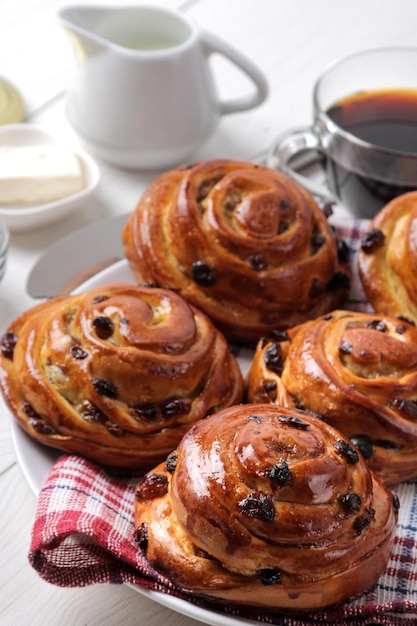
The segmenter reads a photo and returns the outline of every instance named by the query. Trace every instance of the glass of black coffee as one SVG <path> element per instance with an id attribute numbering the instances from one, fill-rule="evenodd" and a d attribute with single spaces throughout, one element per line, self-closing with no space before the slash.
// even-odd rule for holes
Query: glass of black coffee
<path id="1" fill-rule="evenodd" d="M 332 196 L 344 206 L 351 214 L 365 218 L 371 218 L 394 197 L 417 188 L 417 48 L 385 48 L 357 53 L 330 66 L 316 82 L 313 95 L 314 119 L 312 126 L 283 133 L 274 143 L 268 163 L 293 175 L 313 193 Z M 319 190 L 308 180 L 295 173 L 292 167 L 295 158 L 309 150 L 318 154 L 326 173 L 326 189 Z"/>

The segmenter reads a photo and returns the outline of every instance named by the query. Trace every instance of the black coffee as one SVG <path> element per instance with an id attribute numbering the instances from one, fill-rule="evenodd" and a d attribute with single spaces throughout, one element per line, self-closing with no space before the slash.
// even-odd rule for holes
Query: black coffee
<path id="1" fill-rule="evenodd" d="M 327 112 L 328 116 L 340 127 L 368 143 L 393 150 L 416 155 L 416 172 L 417 170 L 417 90 L 379 90 L 377 91 L 363 92 L 349 97 L 332 106 Z M 379 179 L 360 176 L 357 171 L 349 170 L 336 161 L 328 160 L 326 166 L 329 183 L 336 194 L 347 207 L 357 206 L 359 214 L 366 217 L 372 216 L 385 204 L 398 195 L 417 188 L 417 174 L 415 185 L 400 186 L 387 182 L 382 175 Z"/>

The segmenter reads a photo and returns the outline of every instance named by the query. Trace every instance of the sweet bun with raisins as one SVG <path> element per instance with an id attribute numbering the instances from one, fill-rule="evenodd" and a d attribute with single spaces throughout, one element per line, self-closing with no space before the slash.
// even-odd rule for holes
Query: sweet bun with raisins
<path id="1" fill-rule="evenodd" d="M 166 457 L 193 423 L 215 410 L 240 402 L 243 394 L 243 380 L 237 361 L 230 352 L 226 340 L 205 315 L 193 307 L 173 291 L 122 283 L 102 286 L 78 295 L 62 296 L 41 303 L 19 316 L 9 327 L 0 340 L 0 387 L 9 408 L 23 429 L 37 441 L 66 452 L 78 454 L 105 465 L 129 468 L 148 469 Z"/>
<path id="2" fill-rule="evenodd" d="M 136 539 L 148 562 L 159 572 L 189 593 L 233 604 L 282 610 L 307 610 L 328 607 L 362 593 L 375 583 L 386 568 L 395 534 L 399 500 L 369 469 L 357 449 L 339 432 L 319 419 L 297 410 L 269 405 L 247 405 L 227 408 L 194 425 L 166 461 L 144 476 L 138 486 L 134 504 Z"/>
<path id="3" fill-rule="evenodd" d="M 388 203 L 372 220 L 367 231 L 363 237 L 358 255 L 358 265 L 359 273 L 367 298 L 377 312 L 384 313 L 392 316 L 405 318 L 417 324 L 417 190 L 400 196 Z"/>
<path id="4" fill-rule="evenodd" d="M 312 197 L 300 186 L 286 175 L 266 167 L 235 160 L 212 160 L 166 172 L 154 181 L 146 190 L 126 224 L 123 234 L 125 255 L 139 282 L 148 281 L 177 290 L 189 301 L 206 313 L 230 341 L 253 343 L 272 329 L 289 327 L 343 305 L 351 281 L 348 247 L 336 237 L 323 212 Z"/>
<path id="5" fill-rule="evenodd" d="M 384 315 L 339 310 L 281 333 L 277 333 L 259 342 L 246 379 L 248 401 L 263 403 L 268 402 L 298 407 L 321 415 L 324 420 L 348 436 L 360 449 L 369 467 L 389 485 L 417 477 L 417 328 L 412 324 Z"/>

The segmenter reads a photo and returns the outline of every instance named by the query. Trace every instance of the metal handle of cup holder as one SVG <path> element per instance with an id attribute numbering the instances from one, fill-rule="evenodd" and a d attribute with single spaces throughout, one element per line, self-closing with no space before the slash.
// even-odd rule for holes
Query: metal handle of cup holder
<path id="1" fill-rule="evenodd" d="M 328 189 L 319 183 L 304 176 L 294 168 L 301 169 L 318 162 L 317 152 L 320 150 L 319 143 L 316 135 L 312 127 L 305 127 L 303 128 L 290 130 L 279 135 L 273 143 L 267 156 L 267 165 L 288 175 L 304 188 L 321 204 L 335 203 L 337 200 Z"/>

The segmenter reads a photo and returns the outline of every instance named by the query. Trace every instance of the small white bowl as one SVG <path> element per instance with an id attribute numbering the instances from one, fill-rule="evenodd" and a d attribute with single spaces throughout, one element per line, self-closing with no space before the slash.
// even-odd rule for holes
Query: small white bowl
<path id="1" fill-rule="evenodd" d="M 77 155 L 81 164 L 85 181 L 85 186 L 81 191 L 61 199 L 43 204 L 38 204 L 30 206 L 0 206 L 0 218 L 11 231 L 27 231 L 51 223 L 60 219 L 77 209 L 81 204 L 93 191 L 97 187 L 100 177 L 99 168 L 93 159 L 82 149 L 71 147 L 72 152 Z M 64 145 L 61 141 L 37 125 L 23 123 L 0 126 L 0 146 L 7 146 L 14 147 L 19 146 Z"/>
<path id="2" fill-rule="evenodd" d="M 6 268 L 7 256 L 9 246 L 9 242 L 10 238 L 9 231 L 4 221 L 0 219 L 0 283 L 3 278 L 5 273 Z"/>

